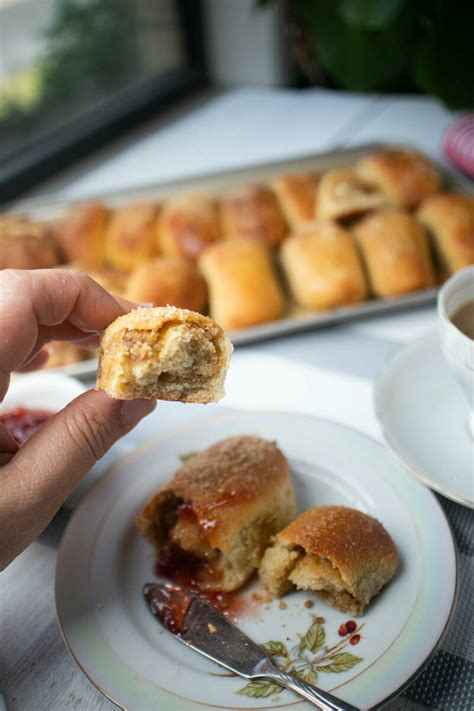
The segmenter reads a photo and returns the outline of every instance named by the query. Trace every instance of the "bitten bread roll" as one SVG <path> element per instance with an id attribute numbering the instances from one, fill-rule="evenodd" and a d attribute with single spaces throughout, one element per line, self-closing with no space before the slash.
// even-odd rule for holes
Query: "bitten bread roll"
<path id="1" fill-rule="evenodd" d="M 433 196 L 423 202 L 417 214 L 418 218 L 428 231 L 437 257 L 443 269 L 450 274 L 461 268 L 474 264 L 474 198 L 454 194 L 446 193 Z"/>
<path id="2" fill-rule="evenodd" d="M 440 175 L 433 165 L 423 156 L 416 152 L 396 150 L 382 150 L 359 160 L 355 168 L 358 175 L 382 191 L 391 205 L 408 209 L 416 208 L 424 198 L 440 190 L 441 180 Z"/>
<path id="3" fill-rule="evenodd" d="M 327 219 L 337 219 L 346 218 L 382 207 L 387 204 L 387 200 L 381 191 L 374 185 L 358 176 L 352 169 L 332 169 L 323 174 L 317 188 L 315 206 L 315 214 L 318 218 Z"/>
<path id="4" fill-rule="evenodd" d="M 233 591 L 243 585 L 257 567 L 271 537 L 295 516 L 295 496 L 286 459 L 274 443 L 254 436 L 236 436 L 223 440 L 194 456 L 181 466 L 168 483 L 148 501 L 136 519 L 136 524 L 143 534 L 158 550 L 158 571 L 169 578 L 178 575 L 178 583 L 185 576 L 193 578 L 185 582 L 195 588 L 207 590 Z"/>
<path id="5" fill-rule="evenodd" d="M 378 296 L 391 296 L 429 287 L 434 284 L 434 272 L 426 236 L 420 224 L 408 214 L 400 211 L 387 211 L 366 217 L 353 228 L 366 265 L 372 292 Z"/>
<path id="6" fill-rule="evenodd" d="M 249 239 L 236 239 L 222 241 L 210 247 L 200 256 L 199 265 L 208 285 L 211 316 L 226 330 L 233 330 L 277 319 L 281 316 L 284 306 L 284 299 L 273 269 L 270 253 L 264 245 Z"/>
<path id="7" fill-rule="evenodd" d="M 271 184 L 276 195 L 287 222 L 291 228 L 296 228 L 306 222 L 313 220 L 315 216 L 315 202 L 316 190 L 319 178 L 315 173 L 309 172 L 301 172 L 278 176 Z"/>
<path id="8" fill-rule="evenodd" d="M 105 228 L 108 215 L 107 207 L 99 203 L 91 203 L 76 206 L 70 209 L 66 216 L 55 225 L 55 236 L 63 254 L 66 262 L 78 262 L 87 267 L 103 267 L 105 263 Z"/>
<path id="9" fill-rule="evenodd" d="M 57 265 L 59 261 L 59 254 L 51 232 L 47 226 L 22 217 L 7 216 L 0 219 L 0 269 L 36 269 L 49 268 Z"/>
<path id="10" fill-rule="evenodd" d="M 152 257 L 157 253 L 156 222 L 158 211 L 157 206 L 147 203 L 137 203 L 119 208 L 113 212 L 107 227 L 105 239 L 106 259 L 108 264 L 120 271 L 129 272 L 136 266 Z"/>
<path id="11" fill-rule="evenodd" d="M 281 247 L 281 260 L 292 295 L 297 304 L 308 309 L 322 309 L 361 301 L 368 297 L 368 288 L 357 248 L 348 231 L 329 221 L 320 220 L 303 226 L 297 232 L 285 240 Z"/>
<path id="12" fill-rule="evenodd" d="M 194 261 L 205 247 L 219 239 L 220 231 L 217 204 L 214 200 L 202 195 L 183 195 L 167 201 L 162 210 L 158 222 L 158 238 L 159 250 L 163 255 L 188 258 Z"/>
<path id="13" fill-rule="evenodd" d="M 259 573 L 268 591 L 279 596 L 294 588 L 315 591 L 330 605 L 353 615 L 361 615 L 373 597 L 391 580 L 399 564 L 399 558 L 394 542 L 380 522 L 366 514 L 348 507 L 331 505 L 311 509 L 305 512 L 278 534 L 272 546 L 267 549 L 260 564 Z"/>
<path id="14" fill-rule="evenodd" d="M 126 292 L 126 298 L 139 303 L 149 303 L 155 306 L 162 306 L 171 305 L 196 311 L 202 312 L 206 303 L 206 285 L 203 278 L 194 264 L 186 259 L 175 257 L 156 257 L 149 262 L 139 265 L 130 275 Z"/>
<path id="15" fill-rule="evenodd" d="M 251 185 L 235 189 L 224 196 L 221 201 L 220 206 L 221 227 L 224 238 L 247 237 L 258 241 L 270 247 L 277 245 L 283 238 L 286 232 L 286 227 L 284 218 L 274 194 L 268 187 L 261 185 Z"/>
<path id="16" fill-rule="evenodd" d="M 139 308 L 117 319 L 108 326 L 103 335 L 99 353 L 99 367 L 96 386 L 115 398 L 124 400 L 142 398 L 204 403 L 217 401 L 224 396 L 224 382 L 232 350 L 232 346 L 220 327 L 210 319 L 197 313 L 169 306 L 161 308 Z"/>

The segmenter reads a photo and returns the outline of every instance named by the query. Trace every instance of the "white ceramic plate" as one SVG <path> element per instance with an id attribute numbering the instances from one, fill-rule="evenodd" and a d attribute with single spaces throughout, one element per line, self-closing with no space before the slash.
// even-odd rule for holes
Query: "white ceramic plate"
<path id="1" fill-rule="evenodd" d="M 383 370 L 376 384 L 375 393 L 376 414 L 382 427 L 385 440 L 393 452 L 410 471 L 425 484 L 452 500 L 469 507 L 474 508 L 474 445 L 467 428 L 468 403 L 457 382 L 447 366 L 439 344 L 438 334 L 434 332 L 399 351 Z"/>
<path id="2" fill-rule="evenodd" d="M 318 684 L 363 709 L 380 705 L 403 688 L 429 658 L 443 636 L 453 610 L 456 591 L 456 554 L 449 526 L 434 496 L 406 473 L 387 450 L 361 434 L 330 422 L 293 414 L 271 413 L 238 413 L 207 420 L 158 438 L 120 461 L 86 497 L 72 517 L 59 549 L 55 586 L 58 617 L 65 641 L 78 664 L 98 689 L 121 706 L 136 711 L 155 708 L 165 711 L 216 709 L 287 708 L 299 702 L 290 692 L 247 686 L 244 680 L 220 675 L 223 670 L 181 644 L 159 626 L 142 601 L 142 584 L 153 579 L 153 552 L 134 528 L 133 518 L 145 500 L 180 465 L 179 454 L 200 449 L 232 434 L 252 433 L 276 440 L 291 462 L 300 510 L 325 503 L 345 503 L 379 517 L 396 542 L 402 563 L 394 579 L 359 620 L 361 640 L 355 646 L 337 630 L 349 617 L 306 593 L 292 593 L 284 598 L 288 608 L 281 610 L 277 601 L 256 607 L 238 623 L 256 642 L 281 641 L 290 654 L 317 617 L 323 618 L 319 630 L 320 648 L 307 656 L 307 662 L 332 668 L 318 673 Z M 303 603 L 312 598 L 315 606 L 309 610 Z M 249 596 L 256 582 L 244 593 Z M 268 696 L 256 697 L 262 690 Z"/>

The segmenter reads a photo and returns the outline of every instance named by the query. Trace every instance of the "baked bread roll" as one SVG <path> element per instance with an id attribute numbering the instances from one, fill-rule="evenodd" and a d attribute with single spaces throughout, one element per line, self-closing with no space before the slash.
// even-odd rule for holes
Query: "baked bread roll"
<path id="1" fill-rule="evenodd" d="M 108 265 L 120 271 L 129 272 L 136 266 L 157 254 L 156 225 L 158 210 L 157 206 L 149 203 L 136 203 L 119 208 L 113 212 L 106 229 L 105 244 L 106 258 Z"/>
<path id="2" fill-rule="evenodd" d="M 445 193 L 427 198 L 418 210 L 417 217 L 428 231 L 437 257 L 443 270 L 449 274 L 474 263 L 474 197 Z"/>
<path id="3" fill-rule="evenodd" d="M 333 222 L 319 220 L 303 226 L 295 233 L 284 241 L 281 247 L 281 260 L 293 299 L 298 305 L 310 309 L 323 309 L 361 301 L 368 297 L 368 287 L 357 248 L 349 232 Z"/>
<path id="4" fill-rule="evenodd" d="M 263 185 L 251 185 L 235 189 L 224 196 L 220 203 L 220 209 L 221 227 L 224 238 L 247 237 L 258 241 L 270 247 L 277 245 L 283 238 L 286 232 L 286 227 L 284 218 L 275 196 L 271 189 Z"/>
<path id="5" fill-rule="evenodd" d="M 54 341 L 49 343 L 45 347 L 48 353 L 48 359 L 44 366 L 46 369 L 71 365 L 76 363 L 93 357 L 93 352 L 81 348 L 71 343 Z"/>
<path id="6" fill-rule="evenodd" d="M 192 587 L 207 590 L 232 591 L 243 585 L 258 566 L 262 555 L 272 536 L 295 516 L 295 496 L 286 459 L 274 443 L 254 436 L 237 436 L 225 439 L 195 455 L 179 468 L 170 481 L 149 500 L 137 517 L 136 524 L 147 540 L 158 549 L 158 571 L 165 576 L 174 578 Z"/>
<path id="7" fill-rule="evenodd" d="M 17 269 L 37 269 L 53 267 L 60 261 L 58 250 L 50 230 L 47 226 L 23 217 L 6 216 L 0 219 L 0 269 L 12 268 Z"/>
<path id="8" fill-rule="evenodd" d="M 331 505 L 310 509 L 302 514 L 276 536 L 274 543 L 266 550 L 260 565 L 259 574 L 269 592 L 279 596 L 294 588 L 315 591 L 330 605 L 355 616 L 362 614 L 373 597 L 391 580 L 399 564 L 399 558 L 394 542 L 380 522 L 366 514 L 348 507 Z"/>
<path id="9" fill-rule="evenodd" d="M 129 278 L 125 296 L 132 301 L 139 303 L 147 303 L 157 306 L 171 305 L 196 311 L 202 312 L 206 304 L 206 285 L 203 278 L 194 264 L 186 259 L 178 257 L 156 257 L 150 261 L 136 267 Z"/>
<path id="10" fill-rule="evenodd" d="M 163 207 L 158 222 L 158 237 L 159 251 L 165 256 L 183 257 L 194 260 L 198 257 L 205 247 L 219 239 L 220 231 L 217 204 L 214 200 L 202 195 L 183 195 L 167 201 Z"/>
<path id="11" fill-rule="evenodd" d="M 325 172 L 321 177 L 316 194 L 315 214 L 318 218 L 327 219 L 339 219 L 351 217 L 362 213 L 382 207 L 387 204 L 387 200 L 381 191 L 376 186 L 362 178 L 350 169 L 335 169 Z"/>
<path id="12" fill-rule="evenodd" d="M 87 267 L 103 267 L 105 263 L 105 228 L 108 215 L 107 207 L 99 203 L 90 203 L 76 206 L 70 209 L 66 216 L 57 222 L 55 228 L 55 236 L 66 262 L 78 262 Z"/>
<path id="13" fill-rule="evenodd" d="M 108 292 L 115 296 L 124 296 L 127 282 L 127 275 L 122 272 L 106 267 L 100 268 L 93 268 L 78 262 L 72 262 L 62 267 L 65 269 L 84 273 L 93 279 Z"/>
<path id="14" fill-rule="evenodd" d="M 220 327 L 207 317 L 190 311 L 169 306 L 160 308 L 139 308 L 117 319 L 108 326 L 103 335 L 99 353 L 99 367 L 96 386 L 115 398 L 123 400 L 142 398 L 204 403 L 217 401 L 224 396 L 224 382 L 232 350 L 232 346 Z"/>
<path id="15" fill-rule="evenodd" d="M 316 190 L 319 178 L 315 173 L 309 172 L 299 172 L 279 176 L 271 183 L 287 222 L 292 229 L 296 228 L 306 222 L 313 220 L 315 216 L 315 202 Z"/>
<path id="16" fill-rule="evenodd" d="M 435 283 L 433 267 L 426 236 L 420 224 L 410 214 L 400 211 L 387 211 L 368 216 L 354 226 L 354 232 L 362 253 L 366 266 L 372 291 L 376 296 L 391 296 L 429 287 Z"/>
<path id="17" fill-rule="evenodd" d="M 220 242 L 208 248 L 200 257 L 199 266 L 206 280 L 209 291 L 210 315 L 226 330 L 235 330 L 277 319 L 281 316 L 284 306 L 284 298 L 273 269 L 271 257 L 268 249 L 257 241 L 248 239 L 234 239 Z"/>
<path id="18" fill-rule="evenodd" d="M 412 151 L 390 150 L 382 150 L 359 160 L 356 165 L 355 170 L 359 176 L 379 189 L 386 197 L 391 205 L 408 209 L 416 208 L 424 198 L 440 190 L 441 180 L 439 173 L 429 160 L 418 153 Z"/>

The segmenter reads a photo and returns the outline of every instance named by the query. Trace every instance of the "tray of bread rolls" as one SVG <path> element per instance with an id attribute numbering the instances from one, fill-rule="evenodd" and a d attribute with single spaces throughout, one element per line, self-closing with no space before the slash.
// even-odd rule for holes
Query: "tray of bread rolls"
<path id="1" fill-rule="evenodd" d="M 139 303 L 161 306 L 169 304 L 208 314 L 226 330 L 235 346 L 421 305 L 435 301 L 438 286 L 452 273 L 474 262 L 474 199 L 468 183 L 407 146 L 369 145 L 283 161 L 102 195 L 81 202 L 47 198 L 18 201 L 0 217 L 0 268 L 40 268 L 59 267 L 84 271 L 112 293 Z M 95 370 L 95 359 L 72 344 L 50 344 L 49 367 L 59 367 L 77 375 L 89 375 Z"/>

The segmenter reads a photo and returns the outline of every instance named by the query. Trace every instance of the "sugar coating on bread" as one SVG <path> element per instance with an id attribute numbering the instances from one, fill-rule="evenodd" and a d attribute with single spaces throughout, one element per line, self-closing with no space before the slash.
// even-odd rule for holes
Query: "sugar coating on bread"
<path id="1" fill-rule="evenodd" d="M 295 496 L 286 459 L 275 443 L 255 436 L 234 436 L 221 441 L 195 455 L 179 468 L 170 481 L 148 501 L 136 519 L 137 525 L 147 539 L 158 549 L 168 542 L 206 561 L 200 576 L 201 587 L 229 591 L 240 587 L 257 567 L 271 537 L 295 516 Z"/>
<path id="2" fill-rule="evenodd" d="M 224 382 L 232 350 L 232 345 L 220 327 L 209 318 L 188 310 L 168 306 L 159 308 L 139 308 L 115 320 L 105 331 L 101 341 L 97 387 L 106 391 L 110 396 L 120 399 L 144 398 L 204 403 L 218 401 L 224 395 Z"/>
<path id="3" fill-rule="evenodd" d="M 322 506 L 305 512 L 278 534 L 272 546 L 267 549 L 260 565 L 259 573 L 266 587 L 272 594 L 281 595 L 295 587 L 304 590 L 314 590 L 332 606 L 354 615 L 362 614 L 372 598 L 389 582 L 398 567 L 399 559 L 395 544 L 380 522 L 363 512 L 345 506 Z"/>

